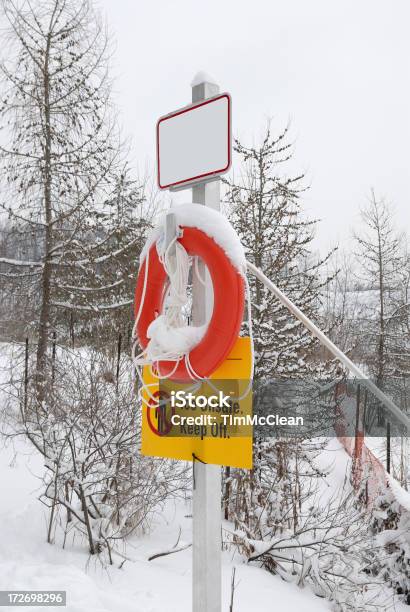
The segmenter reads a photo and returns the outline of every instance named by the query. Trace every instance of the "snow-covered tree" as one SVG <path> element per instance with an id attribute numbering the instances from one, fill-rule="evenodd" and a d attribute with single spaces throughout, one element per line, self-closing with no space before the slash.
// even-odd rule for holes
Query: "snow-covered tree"
<path id="1" fill-rule="evenodd" d="M 57 319 L 73 309 L 83 312 L 86 307 L 97 313 L 105 309 L 130 309 L 131 296 L 125 292 L 131 270 L 123 268 L 124 256 L 136 261 L 141 239 L 141 224 L 131 217 L 131 206 L 141 203 L 141 193 L 137 193 L 124 169 L 123 151 L 115 116 L 110 100 L 110 81 L 108 77 L 109 43 L 103 23 L 89 0 L 41 0 L 37 2 L 2 0 L 2 8 L 9 27 L 7 43 L 8 56 L 0 65 L 3 78 L 0 114 L 4 137 L 0 149 L 0 174 L 4 184 L 0 205 L 20 232 L 34 235 L 41 246 L 39 259 L 32 261 L 24 258 L 2 259 L 4 273 L 9 281 L 26 279 L 38 294 L 36 376 L 39 399 L 43 400 L 50 334 Z"/>
<path id="2" fill-rule="evenodd" d="M 110 195 L 93 213 L 89 228 L 84 232 L 80 245 L 76 244 L 66 250 L 64 276 L 55 285 L 55 289 L 51 303 L 60 319 L 74 314 L 77 333 L 92 340 L 95 345 L 100 344 L 99 339 L 106 343 L 116 333 L 131 325 L 131 308 L 139 261 L 138 257 L 151 223 L 146 215 L 144 194 L 141 187 L 131 178 L 129 168 L 125 166 L 123 171 L 113 178 Z"/>
<path id="3" fill-rule="evenodd" d="M 333 277 L 331 282 L 327 285 L 324 296 L 324 312 L 325 326 L 328 330 L 328 335 L 337 346 L 355 360 L 355 352 L 358 342 L 359 321 L 363 313 L 363 306 L 361 302 L 360 295 L 355 284 L 354 263 L 350 253 L 338 251 L 329 263 L 329 277 Z"/>
<path id="4" fill-rule="evenodd" d="M 153 457 L 144 457 L 138 451 L 141 441 L 141 409 L 136 401 L 134 384 L 129 373 L 131 362 L 125 357 L 123 371 L 116 382 L 114 363 L 101 352 L 89 348 L 85 351 L 76 352 L 61 347 L 52 386 L 48 390 L 48 412 L 38 410 L 36 393 L 30 393 L 27 402 L 20 402 L 20 417 L 12 419 L 15 435 L 24 434 L 43 457 L 45 470 L 40 498 L 49 511 L 47 515 L 47 542 L 65 545 L 73 540 L 84 542 L 92 555 L 99 555 L 103 563 L 114 563 L 118 554 L 122 558 L 126 537 L 136 531 L 142 532 L 148 529 L 154 516 L 169 496 L 179 495 L 189 481 L 186 464 Z M 9 417 L 16 411 L 12 406 Z"/>
<path id="5" fill-rule="evenodd" d="M 312 244 L 316 221 L 308 220 L 303 213 L 300 199 L 304 189 L 304 175 L 287 176 L 287 166 L 292 156 L 292 148 L 288 140 L 288 128 L 275 136 L 269 123 L 264 137 L 259 146 L 246 146 L 236 139 L 234 148 L 242 161 L 242 170 L 238 179 L 234 178 L 227 182 L 227 210 L 245 248 L 247 258 L 276 283 L 309 318 L 320 323 L 322 292 L 329 280 L 325 271 L 325 264 L 329 256 L 321 258 L 314 254 Z M 290 437 L 255 438 L 254 443 L 254 468 L 251 473 L 235 470 L 227 474 L 226 515 L 251 538 L 262 540 L 288 529 L 295 532 L 304 518 L 304 509 L 315 488 L 314 482 L 324 475 L 315 465 L 315 458 L 321 447 L 317 441 L 310 442 L 305 434 L 296 432 Z M 298 379 L 301 384 L 309 385 L 313 380 L 329 377 L 333 369 L 322 358 L 319 344 L 297 319 L 288 312 L 257 279 L 250 278 L 253 330 L 255 353 L 254 401 L 256 405 L 269 379 Z M 330 410 L 331 398 L 317 403 L 318 415 L 325 405 Z"/>
<path id="6" fill-rule="evenodd" d="M 408 493 L 403 490 L 401 494 L 406 504 L 401 506 L 390 486 L 382 490 L 374 501 L 370 519 L 371 530 L 375 537 L 375 543 L 382 548 L 383 554 L 377 554 L 376 548 L 370 568 L 373 574 L 380 576 L 389 584 L 406 604 L 410 606 L 410 502 Z"/>
<path id="7" fill-rule="evenodd" d="M 394 228 L 394 217 L 392 209 L 384 199 L 378 199 L 372 189 L 369 205 L 360 212 L 364 226 L 362 230 L 355 232 L 357 262 L 359 266 L 359 275 L 363 288 L 367 295 L 365 316 L 362 320 L 361 336 L 364 358 L 379 387 L 384 387 L 388 378 L 410 376 L 410 359 L 408 325 L 409 306 L 408 301 L 408 273 L 404 251 L 403 236 Z"/>
<path id="8" fill-rule="evenodd" d="M 321 258 L 314 254 L 312 244 L 316 222 L 306 218 L 301 207 L 300 197 L 304 190 L 304 174 L 287 176 L 286 165 L 292 157 L 292 146 L 288 141 L 288 127 L 278 135 L 274 135 L 268 123 L 265 135 L 259 146 L 248 147 L 236 140 L 235 148 L 242 162 L 242 170 L 238 181 L 234 179 L 228 182 L 227 200 L 228 212 L 245 248 L 247 257 L 283 290 L 306 315 L 314 320 L 318 319 L 321 302 L 321 292 L 329 279 L 323 276 L 324 264 L 329 256 Z M 250 279 L 252 299 L 252 313 L 255 347 L 255 377 L 274 377 L 305 376 L 315 369 L 313 357 L 319 346 L 308 330 L 288 312 L 256 278 Z"/>
<path id="9" fill-rule="evenodd" d="M 406 288 L 408 271 L 406 271 L 405 236 L 397 231 L 394 225 L 394 215 L 391 206 L 382 198 L 377 198 L 372 189 L 367 207 L 361 210 L 363 229 L 355 231 L 356 255 L 362 300 L 364 306 L 362 315 L 358 324 L 358 343 L 360 350 L 360 357 L 378 386 L 387 392 L 402 409 L 407 410 L 409 397 L 406 380 L 410 373 L 410 338 L 408 330 L 409 307 Z M 377 426 L 385 426 L 385 413 L 377 402 L 367 413 L 367 424 L 374 423 L 377 415 Z"/>

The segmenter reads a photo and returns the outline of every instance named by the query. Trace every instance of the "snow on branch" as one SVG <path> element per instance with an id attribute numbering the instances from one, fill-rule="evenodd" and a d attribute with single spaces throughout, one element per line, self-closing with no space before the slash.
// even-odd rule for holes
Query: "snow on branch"
<path id="1" fill-rule="evenodd" d="M 5 258 L 0 258 L 0 264 L 3 263 L 9 265 L 15 266 L 30 267 L 43 267 L 43 263 L 38 261 L 28 261 L 20 260 Z"/>
<path id="2" fill-rule="evenodd" d="M 109 304 L 94 306 L 88 306 L 75 304 L 71 304 L 67 302 L 51 302 L 51 305 L 58 308 L 86 311 L 91 311 L 98 312 L 103 310 L 107 310 L 120 308 L 132 305 L 133 300 L 126 300 L 124 301 L 113 304 Z"/>

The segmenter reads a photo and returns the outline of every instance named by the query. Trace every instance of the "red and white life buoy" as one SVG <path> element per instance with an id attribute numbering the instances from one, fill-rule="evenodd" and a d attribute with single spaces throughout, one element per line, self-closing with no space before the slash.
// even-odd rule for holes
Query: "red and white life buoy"
<path id="1" fill-rule="evenodd" d="M 243 318 L 245 295 L 245 283 L 244 276 L 216 239 L 203 230 L 197 227 L 180 224 L 181 236 L 177 239 L 189 255 L 201 258 L 207 267 L 212 281 L 214 300 L 212 315 L 205 333 L 199 342 L 188 354 L 189 369 L 185 358 L 176 363 L 172 361 L 160 361 L 155 365 L 161 376 L 184 382 L 192 380 L 192 371 L 201 378 L 207 378 L 219 367 L 231 350 L 239 334 Z M 138 276 L 135 293 L 135 314 L 138 318 L 136 330 L 141 347 L 145 350 L 149 342 L 147 331 L 150 325 L 162 311 L 167 284 L 167 275 L 157 251 L 156 242 L 149 246 L 148 255 L 142 261 Z M 145 268 L 149 261 L 147 279 Z M 210 211 L 211 218 L 215 215 L 216 211 Z M 200 225 L 200 221 L 196 221 L 194 225 Z M 228 223 L 224 217 L 223 223 Z M 210 227 L 205 223 L 205 227 Z"/>

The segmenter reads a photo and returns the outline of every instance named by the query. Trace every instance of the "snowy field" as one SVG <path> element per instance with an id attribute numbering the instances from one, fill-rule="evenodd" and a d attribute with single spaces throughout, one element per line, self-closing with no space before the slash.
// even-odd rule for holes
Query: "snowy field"
<path id="1" fill-rule="evenodd" d="M 191 610 L 191 548 L 149 561 L 150 556 L 172 549 L 179 539 L 178 547 L 192 543 L 191 535 L 190 500 L 169 501 L 164 511 L 158 512 L 151 532 L 130 538 L 123 550 L 123 557 L 115 555 L 113 567 L 103 567 L 97 558 L 89 556 L 85 543 L 68 538 L 64 550 L 59 541 L 52 545 L 46 542 L 46 511 L 38 499 L 44 467 L 42 457 L 22 439 L 15 439 L 12 443 L 0 437 L 0 471 L 2 486 L 0 509 L 0 590 L 66 590 L 68 612 L 187 612 Z M 331 603 L 314 595 L 308 587 L 302 589 L 247 563 L 239 554 L 224 549 L 222 569 L 222 611 L 229 612 L 232 568 L 236 567 L 236 583 L 233 612 L 271 612 L 275 611 L 318 612 L 332 609 Z M 322 502 L 324 506 L 343 485 L 350 466 L 350 460 L 338 441 L 333 438 L 319 458 L 319 467 L 332 466 L 330 475 L 322 481 L 320 492 Z M 0 381 L 5 382 L 10 374 L 8 367 L 12 347 L 3 344 L 0 348 Z M 397 604 L 391 609 L 408 612 L 408 606 Z M 45 607 L 31 607 L 32 610 L 45 610 Z M 230 524 L 224 524 L 225 529 L 231 530 Z"/>
<path id="2" fill-rule="evenodd" d="M 84 546 L 76 546 L 76 542 L 68 542 L 64 551 L 60 545 L 47 545 L 45 515 L 37 496 L 39 485 L 38 477 L 42 472 L 42 459 L 21 441 L 13 446 L 1 444 L 0 465 L 3 492 L 0 511 L 0 590 L 7 590 L 67 590 L 67 612 L 187 612 L 191 610 L 191 549 L 148 562 L 150 555 L 173 548 L 181 528 L 180 544 L 191 542 L 191 524 L 189 502 L 171 502 L 164 513 L 158 514 L 154 530 L 147 536 L 129 539 L 125 553 L 129 560 L 119 569 L 123 559 L 116 557 L 116 567 L 105 569 L 95 560 L 89 557 Z M 229 611 L 231 571 L 235 565 L 237 585 L 234 602 L 234 612 L 270 612 L 284 608 L 301 612 L 317 612 L 330 609 L 330 604 L 314 595 L 307 589 L 302 590 L 261 569 L 246 565 L 240 557 L 224 552 L 222 576 L 223 603 L 222 610 Z M 46 609 L 32 606 L 32 610 Z"/>

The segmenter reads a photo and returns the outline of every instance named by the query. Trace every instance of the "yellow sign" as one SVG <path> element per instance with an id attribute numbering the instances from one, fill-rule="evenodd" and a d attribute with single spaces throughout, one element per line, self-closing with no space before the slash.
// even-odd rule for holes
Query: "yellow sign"
<path id="1" fill-rule="evenodd" d="M 210 383 L 196 383 L 195 400 L 185 393 L 178 395 L 178 389 L 183 388 L 187 389 L 189 385 L 179 385 L 168 381 L 160 381 L 153 375 L 149 366 L 145 366 L 143 371 L 142 438 L 141 453 L 145 455 L 163 457 L 191 461 L 195 458 L 206 463 L 252 469 L 252 427 L 246 417 L 252 417 L 251 360 L 251 351 L 250 338 L 239 337 L 230 353 L 221 366 L 212 374 Z M 155 407 L 156 401 L 151 398 L 162 398 L 167 397 L 168 410 Z M 223 400 L 220 408 L 217 398 L 230 398 L 227 404 L 231 408 L 224 408 Z M 189 405 L 181 407 L 180 396 L 189 398 Z M 207 405 L 199 405 L 199 398 L 208 397 Z M 198 395 L 199 390 L 203 395 Z"/>

